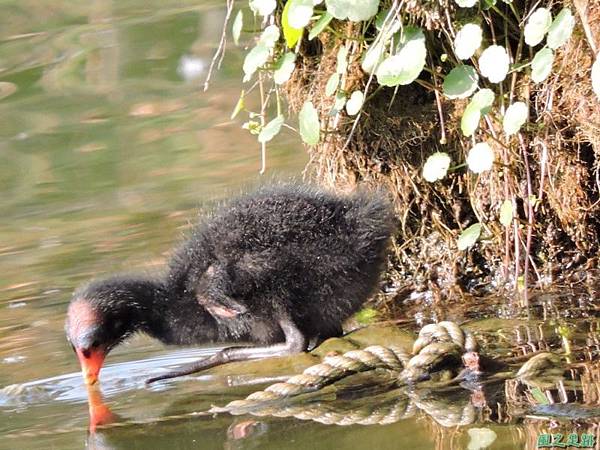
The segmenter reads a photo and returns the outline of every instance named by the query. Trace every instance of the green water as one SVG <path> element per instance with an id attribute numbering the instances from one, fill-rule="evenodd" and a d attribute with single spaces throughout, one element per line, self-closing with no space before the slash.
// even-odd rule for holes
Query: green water
<path id="1" fill-rule="evenodd" d="M 385 425 L 336 426 L 300 419 L 192 415 L 251 393 L 266 382 L 255 373 L 203 375 L 147 388 L 142 381 L 167 366 L 174 366 L 210 354 L 214 349 L 167 349 L 149 339 L 139 336 L 112 353 L 102 374 L 104 401 L 114 414 L 117 425 L 89 434 L 88 399 L 75 359 L 63 336 L 64 313 L 72 291 L 82 281 L 120 271 L 159 271 L 173 245 L 185 234 L 200 208 L 250 186 L 276 178 L 299 177 L 308 159 L 297 138 L 285 129 L 268 148 L 266 175 L 259 176 L 260 156 L 256 140 L 228 117 L 241 89 L 241 51 L 229 47 L 221 70 L 214 73 L 210 90 L 203 93 L 202 82 L 219 38 L 225 12 L 220 1 L 104 1 L 3 1 L 0 7 L 0 301 L 0 449 L 79 449 L 172 449 L 202 448 L 331 449 L 467 448 L 469 428 L 487 426 L 499 435 L 492 448 L 520 448 L 535 440 L 534 432 L 519 425 L 476 424 L 444 429 L 416 413 Z M 184 62 L 202 68 L 199 78 L 184 77 L 180 68 Z M 269 375 L 280 377 L 297 373 L 300 368 L 288 363 Z"/>

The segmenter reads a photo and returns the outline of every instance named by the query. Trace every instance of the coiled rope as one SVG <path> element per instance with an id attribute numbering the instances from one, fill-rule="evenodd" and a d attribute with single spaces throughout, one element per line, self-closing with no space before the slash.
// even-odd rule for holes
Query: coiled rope
<path id="1" fill-rule="evenodd" d="M 210 412 L 217 413 L 228 412 L 232 414 L 242 414 L 246 413 L 259 414 L 273 404 L 292 397 L 318 390 L 351 374 L 376 369 L 386 369 L 397 373 L 398 379 L 408 383 L 419 381 L 446 363 L 457 368 L 463 354 L 477 350 L 477 341 L 471 333 L 462 329 L 454 322 L 445 321 L 437 324 L 431 324 L 422 328 L 410 354 L 404 349 L 394 346 L 386 347 L 378 345 L 370 346 L 362 350 L 353 350 L 341 355 L 327 356 L 322 363 L 306 368 L 302 374 L 293 376 L 285 382 L 273 384 L 264 390 L 253 393 L 244 399 L 232 401 L 223 407 L 212 407 Z"/>

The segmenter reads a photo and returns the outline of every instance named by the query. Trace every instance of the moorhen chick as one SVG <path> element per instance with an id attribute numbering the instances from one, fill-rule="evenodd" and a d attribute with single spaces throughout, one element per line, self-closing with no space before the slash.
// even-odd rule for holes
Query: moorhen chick
<path id="1" fill-rule="evenodd" d="M 201 221 L 171 258 L 166 276 L 156 279 L 132 276 L 117 276 L 89 283 L 76 290 L 70 303 L 65 327 L 68 340 L 78 356 L 86 383 L 94 385 L 107 353 L 134 332 L 143 332 L 167 344 L 185 345 L 233 342 L 245 342 L 256 345 L 225 348 L 214 355 L 147 381 L 154 381 L 192 373 L 228 362 L 291 354 L 307 350 L 310 344 L 342 333 L 341 323 L 358 310 L 375 288 L 382 268 L 394 220 L 389 201 L 381 194 L 358 193 L 348 196 L 338 196 L 310 187 L 294 185 L 268 186 L 234 200 Z"/>

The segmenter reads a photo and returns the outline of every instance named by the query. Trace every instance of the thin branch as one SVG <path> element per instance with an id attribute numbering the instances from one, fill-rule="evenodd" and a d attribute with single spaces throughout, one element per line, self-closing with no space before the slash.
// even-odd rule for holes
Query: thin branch
<path id="1" fill-rule="evenodd" d="M 219 70 L 224 57 L 227 35 L 227 28 L 233 9 L 234 4 L 234 0 L 227 0 L 227 8 L 221 35 L 220 41 L 217 49 L 214 54 L 210 64 L 206 79 L 204 85 L 204 91 L 208 90 L 210 79 L 216 63 Z"/>

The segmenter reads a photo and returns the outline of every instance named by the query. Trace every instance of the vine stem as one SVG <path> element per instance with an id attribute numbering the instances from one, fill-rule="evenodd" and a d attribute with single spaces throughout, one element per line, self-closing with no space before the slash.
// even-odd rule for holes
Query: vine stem
<path id="1" fill-rule="evenodd" d="M 204 84 L 204 91 L 208 91 L 210 80 L 216 63 L 218 69 L 219 69 L 224 58 L 227 36 L 227 26 L 232 13 L 234 4 L 234 0 L 227 0 L 227 8 L 221 35 L 220 41 L 218 47 L 213 56 Z"/>
<path id="2" fill-rule="evenodd" d="M 529 298 L 528 294 L 529 262 L 531 246 L 533 223 L 534 225 L 534 213 L 531 198 L 533 194 L 530 169 L 528 160 L 527 149 L 521 132 L 518 136 L 521 149 L 523 155 L 526 172 L 527 183 L 526 187 L 527 191 L 527 220 L 528 218 L 526 241 L 524 269 L 524 286 L 523 299 L 529 316 Z"/>
<path id="3" fill-rule="evenodd" d="M 404 2 L 403 0 L 398 4 L 398 0 L 394 0 L 394 1 L 384 20 L 381 30 L 376 39 L 372 45 L 375 45 L 378 39 L 382 38 L 388 27 L 392 18 L 393 17 L 398 14 L 399 11 Z M 362 107 L 354 121 L 353 125 L 347 138 L 342 149 L 343 152 L 348 146 L 355 132 L 358 125 L 359 120 L 362 114 Z M 374 75 L 376 66 L 372 71 L 367 81 L 365 88 L 365 94 L 367 93 L 372 82 Z"/>

